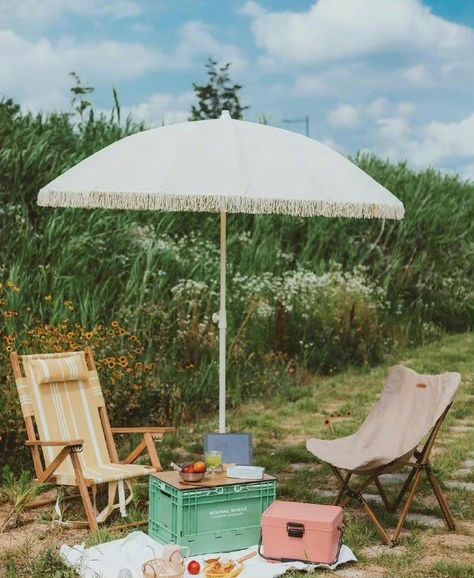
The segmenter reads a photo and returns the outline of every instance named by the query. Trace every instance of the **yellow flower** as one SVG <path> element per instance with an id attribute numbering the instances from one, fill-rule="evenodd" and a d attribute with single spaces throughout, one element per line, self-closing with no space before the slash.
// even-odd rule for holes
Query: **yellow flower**
<path id="1" fill-rule="evenodd" d="M 5 306 L 6 302 L 5 300 L 0 300 L 0 306 Z"/>
<path id="2" fill-rule="evenodd" d="M 11 289 L 15 286 L 13 282 L 10 280 L 8 281 L 7 282 L 7 287 Z"/>
<path id="3" fill-rule="evenodd" d="M 111 326 L 114 327 L 119 327 L 119 322 L 115 320 L 113 322 L 112 320 Z"/>
<path id="4" fill-rule="evenodd" d="M 120 328 L 118 332 L 119 335 L 122 336 L 126 334 L 126 333 L 125 329 L 121 328 Z"/>
<path id="5" fill-rule="evenodd" d="M 129 338 L 129 340 L 133 342 L 137 342 L 138 340 L 138 339 L 135 335 L 131 335 Z"/>
<path id="6" fill-rule="evenodd" d="M 113 358 L 109 358 L 106 363 L 109 369 L 113 369 L 116 365 L 116 361 Z"/>
<path id="7" fill-rule="evenodd" d="M 52 302 L 53 298 L 51 294 L 47 295 L 46 295 L 44 299 L 49 302 Z"/>
<path id="8" fill-rule="evenodd" d="M 85 333 L 85 338 L 88 340 L 92 339 L 93 335 L 93 332 L 90 331 Z"/>
<path id="9" fill-rule="evenodd" d="M 119 363 L 121 367 L 126 368 L 128 365 L 128 360 L 125 356 L 121 356 L 119 359 Z"/>
<path id="10" fill-rule="evenodd" d="M 15 311 L 4 311 L 3 313 L 5 318 L 11 318 L 18 315 L 19 314 Z"/>
<path id="11" fill-rule="evenodd" d="M 142 349 L 140 348 L 136 348 L 135 351 L 136 354 L 139 355 L 142 353 Z"/>
<path id="12" fill-rule="evenodd" d="M 11 352 L 13 351 L 13 347 L 11 346 L 7 346 L 6 349 L 7 352 Z"/>

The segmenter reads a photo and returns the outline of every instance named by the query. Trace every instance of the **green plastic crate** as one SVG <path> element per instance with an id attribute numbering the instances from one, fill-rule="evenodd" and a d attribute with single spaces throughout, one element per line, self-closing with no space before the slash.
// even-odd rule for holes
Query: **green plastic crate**
<path id="1" fill-rule="evenodd" d="M 149 536 L 163 544 L 172 543 L 189 547 L 191 555 L 238 550 L 257 544 L 260 536 L 261 514 L 276 500 L 276 481 L 272 480 L 245 484 L 238 484 L 207 489 L 180 490 L 150 475 L 149 530 Z"/>

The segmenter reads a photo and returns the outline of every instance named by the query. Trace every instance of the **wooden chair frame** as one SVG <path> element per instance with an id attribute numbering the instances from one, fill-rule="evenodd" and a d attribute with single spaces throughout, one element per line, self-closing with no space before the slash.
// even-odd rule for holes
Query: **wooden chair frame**
<path id="1" fill-rule="evenodd" d="M 77 454 L 83 450 L 83 440 L 38 440 L 33 416 L 24 417 L 27 439 L 25 446 L 30 447 L 36 475 L 36 482 L 40 484 L 48 482 L 57 483 L 54 474 L 59 465 L 66 459 L 70 458 L 76 477 L 76 483 L 80 493 L 87 519 L 88 526 L 93 531 L 98 529 L 95 509 L 88 489 L 96 485 L 95 481 L 84 477 L 81 464 Z M 174 432 L 175 427 L 125 427 L 111 428 L 106 407 L 102 406 L 98 408 L 100 418 L 111 463 L 133 464 L 146 450 L 156 471 L 163 471 L 155 445 L 155 440 L 161 440 L 164 434 Z M 114 439 L 114 434 L 141 434 L 144 438 L 121 463 L 119 459 Z M 40 449 L 49 446 L 62 447 L 61 451 L 49 465 L 45 468 L 41 455 Z M 22 368 L 22 357 L 13 351 L 10 357 L 15 379 L 25 378 Z M 96 371 L 96 367 L 91 348 L 85 348 L 85 355 L 86 363 L 89 370 Z"/>
<path id="2" fill-rule="evenodd" d="M 452 404 L 450 404 L 435 424 L 422 448 L 414 452 L 415 461 L 398 459 L 370 473 L 346 472 L 344 476 L 339 469 L 330 464 L 333 471 L 340 485 L 340 490 L 333 504 L 343 507 L 347 506 L 354 498 L 360 502 L 385 543 L 390 546 L 396 545 L 419 486 L 424 472 L 431 485 L 440 507 L 448 529 L 454 532 L 455 522 L 446 499 L 442 492 L 438 481 L 433 471 L 429 460 L 430 454 L 440 428 Z M 406 493 L 410 492 L 402 510 L 395 530 L 391 536 L 382 525 L 372 508 L 364 497 L 363 492 L 373 481 L 387 511 L 393 513 L 398 509 Z M 393 504 L 390 503 L 380 481 L 379 476 L 392 470 L 396 465 L 412 468 Z M 367 479 L 355 489 L 349 485 L 352 475 L 362 476 L 366 475 Z"/>

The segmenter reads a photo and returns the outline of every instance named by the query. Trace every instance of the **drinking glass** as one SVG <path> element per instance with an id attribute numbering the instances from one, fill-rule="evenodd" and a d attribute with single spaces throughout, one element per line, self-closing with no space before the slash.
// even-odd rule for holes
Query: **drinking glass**
<path id="1" fill-rule="evenodd" d="M 205 461 L 208 473 L 212 475 L 219 474 L 217 473 L 222 473 L 223 469 L 223 453 L 220 451 L 206 451 L 205 454 Z"/>

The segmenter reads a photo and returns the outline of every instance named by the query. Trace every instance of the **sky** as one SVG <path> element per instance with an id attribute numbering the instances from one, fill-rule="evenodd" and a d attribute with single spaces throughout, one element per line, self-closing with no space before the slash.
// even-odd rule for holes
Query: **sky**
<path id="1" fill-rule="evenodd" d="M 250 108 L 245 115 L 246 120 L 259 120 L 264 114 L 271 124 L 304 133 L 305 122 L 285 123 L 309 116 L 309 135 L 348 155 L 367 150 L 396 161 L 405 159 L 415 168 L 433 167 L 474 179 L 474 0 L 31 0 L 0 0 L 0 97 L 12 97 L 30 111 L 66 110 L 70 105 L 71 70 L 95 87 L 94 104 L 100 111 L 112 108 L 112 88 L 117 89 L 123 111 L 152 126 L 186 120 L 194 99 L 192 84 L 206 81 L 204 65 L 210 55 L 220 62 L 231 62 L 232 79 L 244 85 L 240 97 Z"/>

